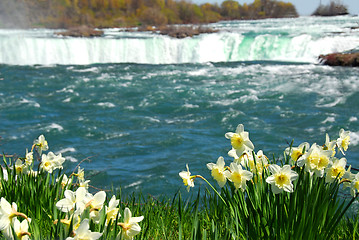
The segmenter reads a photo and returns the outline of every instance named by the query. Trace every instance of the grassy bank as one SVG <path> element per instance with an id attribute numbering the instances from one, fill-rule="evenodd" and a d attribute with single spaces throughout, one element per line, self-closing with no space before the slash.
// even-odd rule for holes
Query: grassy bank
<path id="1" fill-rule="evenodd" d="M 350 142 L 349 132 L 341 130 L 337 139 L 331 141 L 328 135 L 323 145 L 304 143 L 297 147 L 289 146 L 284 152 L 283 158 L 270 160 L 260 151 L 253 153 L 254 146 L 243 126 L 239 125 L 235 132 L 228 132 L 225 136 L 230 140 L 232 148 L 229 152 L 232 162 L 227 166 L 223 157 L 219 157 L 216 163 L 208 163 L 207 167 L 215 180 L 207 179 L 199 175 L 191 175 L 189 167 L 178 174 L 192 197 L 183 197 L 181 193 L 157 199 L 149 195 L 144 196 L 140 193 L 124 196 L 119 192 L 108 192 L 93 190 L 86 179 L 84 170 L 79 166 L 71 173 L 65 174 L 62 165 L 65 160 L 62 156 L 48 152 L 48 145 L 43 135 L 35 140 L 29 152 L 22 158 L 16 159 L 4 156 L 3 171 L 1 171 L 0 229 L 3 236 L 9 239 L 93 239 L 358 239 L 358 215 L 353 208 L 357 203 L 359 184 L 359 174 L 353 173 L 344 156 Z M 196 189 L 196 181 L 204 181 L 208 188 Z"/>

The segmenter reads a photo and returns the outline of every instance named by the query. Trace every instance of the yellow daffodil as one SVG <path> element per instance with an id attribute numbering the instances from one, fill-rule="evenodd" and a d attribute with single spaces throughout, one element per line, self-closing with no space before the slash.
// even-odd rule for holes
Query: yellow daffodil
<path id="1" fill-rule="evenodd" d="M 41 135 L 34 141 L 34 145 L 36 146 L 39 153 L 41 156 L 42 151 L 47 151 L 49 149 L 48 144 L 44 136 L 45 135 Z"/>
<path id="2" fill-rule="evenodd" d="M 74 231 L 75 236 L 66 238 L 66 240 L 85 240 L 83 239 L 90 240 L 94 240 L 99 239 L 102 235 L 102 233 L 96 232 L 91 232 L 91 230 L 89 230 L 89 220 L 87 219 L 83 219 L 79 227 Z"/>
<path id="3" fill-rule="evenodd" d="M 119 200 L 116 200 L 116 196 L 114 195 L 113 195 L 109 202 L 108 206 L 109 207 L 105 206 L 106 218 L 106 225 L 108 225 L 112 220 L 113 222 L 117 219 L 115 218 L 120 216 L 120 214 L 118 213 L 119 209 L 119 208 L 116 207 L 119 205 Z"/>
<path id="4" fill-rule="evenodd" d="M 187 186 L 187 191 L 189 191 L 190 187 L 194 187 L 194 176 L 191 176 L 191 172 L 190 174 L 188 164 L 186 164 L 187 171 L 181 171 L 179 174 L 179 175 L 182 179 L 185 186 Z"/>
<path id="5" fill-rule="evenodd" d="M 285 153 L 290 156 L 293 161 L 296 161 L 304 154 L 303 151 L 308 151 L 310 147 L 309 143 L 305 142 L 303 142 L 297 147 L 289 147 L 285 149 Z"/>
<path id="6" fill-rule="evenodd" d="M 344 151 L 347 151 L 348 147 L 350 143 L 350 132 L 348 131 L 343 130 L 345 129 L 340 129 L 339 133 L 339 137 L 336 142 L 337 146 L 343 155 L 345 155 Z"/>
<path id="7" fill-rule="evenodd" d="M 244 126 L 241 124 L 239 124 L 236 129 L 236 131 L 235 133 L 231 132 L 227 132 L 225 135 L 226 138 L 231 140 L 231 144 L 233 148 L 234 149 L 235 149 L 237 155 L 240 156 L 245 152 L 247 151 L 251 151 L 254 149 L 254 145 L 252 143 L 249 139 L 249 133 L 244 131 Z"/>
<path id="8" fill-rule="evenodd" d="M 229 181 L 233 182 L 236 189 L 240 189 L 244 192 L 246 189 L 246 182 L 252 179 L 253 175 L 254 174 L 249 171 L 245 170 L 242 169 L 242 166 L 234 162 L 233 161 L 230 165 L 230 171 L 226 170 L 225 172 L 225 176 L 227 177 Z"/>
<path id="9" fill-rule="evenodd" d="M 305 169 L 311 174 L 315 173 L 318 177 L 323 177 L 325 169 L 331 164 L 331 162 L 332 150 L 323 150 L 323 148 L 314 143 L 309 150 L 309 151 L 297 160 L 297 165 L 301 167 L 305 165 Z"/>
<path id="10" fill-rule="evenodd" d="M 211 174 L 212 176 L 217 182 L 221 188 L 225 185 L 227 180 L 225 175 L 224 174 L 225 168 L 225 163 L 223 157 L 219 157 L 216 164 L 212 163 L 208 163 L 207 166 L 208 169 L 211 170 Z"/>
<path id="11" fill-rule="evenodd" d="M 326 170 L 326 182 L 333 182 L 335 179 L 339 180 L 342 178 L 346 171 L 345 172 L 345 168 L 347 161 L 345 158 L 340 158 L 342 159 L 336 159 Z"/>
<path id="12" fill-rule="evenodd" d="M 285 165 L 281 168 L 280 166 L 274 164 L 270 164 L 268 168 L 272 175 L 267 178 L 266 182 L 272 186 L 272 192 L 275 194 L 281 193 L 283 190 L 287 192 L 293 192 L 293 186 L 292 181 L 293 181 L 298 178 L 298 174 L 295 171 L 291 170 L 291 166 L 289 165 Z"/>
<path id="13" fill-rule="evenodd" d="M 141 228 L 138 223 L 142 221 L 144 217 L 143 216 L 137 217 L 132 217 L 132 214 L 130 210 L 131 209 L 125 208 L 124 213 L 124 222 L 122 223 L 118 223 L 118 225 L 122 228 L 121 232 L 117 235 L 117 239 L 120 239 L 121 236 L 123 240 L 132 240 L 134 236 L 138 234 L 141 230 Z"/>
<path id="14" fill-rule="evenodd" d="M 49 152 L 47 155 L 45 154 L 42 155 L 42 159 L 40 165 L 40 169 L 42 169 L 50 173 L 51 173 L 56 169 L 62 168 L 62 164 L 63 164 L 65 160 L 66 159 L 62 157 L 61 152 L 60 154 L 56 156 L 53 152 Z"/>

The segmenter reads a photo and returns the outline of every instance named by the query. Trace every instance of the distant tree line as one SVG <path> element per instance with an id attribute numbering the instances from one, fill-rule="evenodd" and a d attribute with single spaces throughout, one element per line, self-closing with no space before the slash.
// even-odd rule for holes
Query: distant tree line
<path id="1" fill-rule="evenodd" d="M 232 0 L 226 0 L 219 5 L 207 3 L 199 5 L 193 3 L 186 0 L 80 0 L 0 0 L 0 27 L 36 27 L 59 28 L 65 28 L 82 25 L 86 25 L 94 27 L 116 27 L 153 25 L 157 26 L 169 24 L 205 23 L 216 22 L 222 20 L 251 19 L 295 17 L 299 16 L 296 9 L 292 4 L 273 0 L 255 0 L 250 4 L 240 4 L 236 1 Z"/>
<path id="2" fill-rule="evenodd" d="M 347 7 L 342 4 L 340 0 L 331 0 L 329 4 L 327 5 L 320 4 L 317 8 L 312 15 L 317 16 L 329 16 L 344 15 L 349 14 Z"/>

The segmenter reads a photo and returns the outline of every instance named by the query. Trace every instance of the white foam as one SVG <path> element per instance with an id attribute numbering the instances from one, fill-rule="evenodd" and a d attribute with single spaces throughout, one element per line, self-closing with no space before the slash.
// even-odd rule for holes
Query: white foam
<path id="1" fill-rule="evenodd" d="M 141 180 L 134 182 L 124 187 L 125 188 L 133 187 L 137 187 L 139 185 L 143 183 L 143 181 Z"/>
<path id="2" fill-rule="evenodd" d="M 329 123 L 334 122 L 335 122 L 335 117 L 328 117 L 323 121 L 321 122 L 324 124 L 328 122 L 331 122 Z"/>
<path id="3" fill-rule="evenodd" d="M 116 107 L 116 105 L 112 103 L 108 102 L 104 102 L 102 103 L 98 103 L 97 105 L 99 106 L 111 108 Z"/>
<path id="4" fill-rule="evenodd" d="M 72 147 L 68 147 L 70 148 L 65 148 L 58 151 L 57 150 L 57 154 L 61 153 L 62 154 L 68 152 L 76 152 L 76 149 Z"/>
<path id="5" fill-rule="evenodd" d="M 78 159 L 75 158 L 71 156 L 66 156 L 65 159 L 71 162 L 78 162 Z"/>
<path id="6" fill-rule="evenodd" d="M 358 118 L 354 116 L 353 116 L 349 118 L 349 121 L 352 122 L 358 121 Z"/>
<path id="7" fill-rule="evenodd" d="M 350 145 L 353 146 L 357 146 L 359 142 L 359 132 L 350 132 Z"/>
<path id="8" fill-rule="evenodd" d="M 63 131 L 64 128 L 60 125 L 55 123 L 51 123 L 49 126 L 45 127 L 45 131 L 49 132 L 50 131 L 54 129 L 58 130 L 59 131 Z"/>

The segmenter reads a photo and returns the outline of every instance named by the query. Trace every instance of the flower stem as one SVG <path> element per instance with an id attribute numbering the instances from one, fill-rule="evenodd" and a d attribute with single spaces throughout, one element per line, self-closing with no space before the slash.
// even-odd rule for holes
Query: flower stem
<path id="1" fill-rule="evenodd" d="M 227 206 L 227 203 L 226 202 L 218 192 L 207 180 L 208 179 L 206 179 L 200 175 L 197 175 L 194 177 L 198 178 L 196 177 L 200 178 L 206 182 L 214 191 L 216 193 L 226 206 Z"/>

